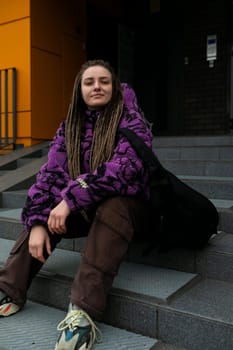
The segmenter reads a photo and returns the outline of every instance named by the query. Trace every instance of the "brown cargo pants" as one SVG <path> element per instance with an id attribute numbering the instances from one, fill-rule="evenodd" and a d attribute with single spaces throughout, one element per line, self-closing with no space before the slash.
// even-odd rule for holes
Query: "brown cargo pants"
<path id="1" fill-rule="evenodd" d="M 120 264 L 125 257 L 130 243 L 134 235 L 143 235 L 146 230 L 150 230 L 151 215 L 147 204 L 139 200 L 127 197 L 113 197 L 103 202 L 91 213 L 89 213 L 90 223 L 85 220 L 81 214 L 71 214 L 67 220 L 67 233 L 63 235 L 50 235 L 51 245 L 53 251 L 62 238 L 86 237 L 84 250 L 71 287 L 71 302 L 86 311 L 89 315 L 95 319 L 100 319 L 104 311 L 108 294 L 112 286 L 114 277 L 117 275 Z M 43 264 L 29 254 L 28 247 L 29 234 L 24 230 L 14 245 L 4 266 L 0 271 L 0 288 L 15 301 L 18 305 L 23 306 L 26 300 L 27 291 L 34 277 L 39 271 Z"/>

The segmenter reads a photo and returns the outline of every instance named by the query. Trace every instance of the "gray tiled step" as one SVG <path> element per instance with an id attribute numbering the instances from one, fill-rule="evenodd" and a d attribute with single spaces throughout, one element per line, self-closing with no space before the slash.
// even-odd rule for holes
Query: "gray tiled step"
<path id="1" fill-rule="evenodd" d="M 209 350 L 232 350 L 233 340 L 233 307 L 232 303 L 233 295 L 233 285 L 232 283 L 211 279 L 195 279 L 195 283 L 190 283 L 178 293 L 172 294 L 167 302 L 163 303 L 148 297 L 143 293 L 141 296 L 136 293 L 126 289 L 125 293 L 120 293 L 119 288 L 113 289 L 104 318 L 104 322 L 110 324 L 115 327 L 123 328 L 152 337 L 171 344 L 191 350 L 198 350 L 202 349 Z M 34 299 L 34 289 L 38 291 L 46 297 L 46 303 L 50 294 L 55 300 L 58 293 L 64 299 L 68 296 L 65 286 L 67 283 L 67 277 L 63 282 L 63 286 L 58 280 L 58 276 L 54 274 L 53 266 L 50 266 L 50 273 L 45 273 L 35 280 L 35 284 L 31 286 L 30 297 Z M 159 289 L 161 284 L 170 282 L 164 280 L 169 279 L 169 275 L 159 275 L 157 281 L 153 279 L 149 267 L 146 267 L 150 276 L 151 282 L 147 285 L 151 292 L 155 288 L 154 283 Z M 145 276 L 139 274 L 135 280 L 138 284 L 144 284 Z M 130 282 L 125 275 L 123 278 L 127 286 Z M 63 266 L 64 262 L 59 255 L 59 260 Z M 135 266 L 136 270 L 140 266 L 136 264 Z M 51 288 L 54 283 L 55 289 Z M 68 277 L 72 273 L 68 272 Z M 70 283 L 66 288 L 70 288 Z M 157 349 L 156 345 L 153 349 Z M 70 261 L 72 264 L 72 257 Z"/>
<path id="2" fill-rule="evenodd" d="M 150 300 L 155 300 L 162 303 L 166 303 L 178 290 L 197 278 L 197 274 L 176 271 L 171 269 L 165 269 L 127 262 L 123 262 L 118 275 L 114 281 L 114 288 L 118 290 L 125 290 L 130 295 L 135 296 L 142 295 Z M 53 253 L 44 266 L 41 272 L 42 277 L 51 276 L 57 278 L 60 276 L 66 277 L 68 279 L 72 279 L 77 269 L 80 259 L 80 253 L 69 251 L 57 248 Z M 14 243 L 12 240 L 0 239 L 0 262 L 3 263 L 6 259 L 10 250 Z"/>
<path id="3" fill-rule="evenodd" d="M 233 207 L 233 205 L 229 206 L 229 203 L 233 203 L 233 184 L 232 180 L 222 182 L 218 176 L 216 182 L 216 177 L 210 181 L 204 179 L 204 183 L 198 179 L 198 183 L 195 179 L 187 179 L 187 177 L 179 176 L 181 178 L 188 184 L 195 189 L 207 196 L 207 197 L 212 196 L 218 208 L 228 208 Z M 4 191 L 2 194 L 1 207 L 6 208 L 12 208 L 16 209 L 24 206 L 26 198 L 27 190 L 25 189 L 19 189 L 21 190 L 9 191 Z M 218 198 L 226 198 L 223 200 Z"/>
<path id="4" fill-rule="evenodd" d="M 189 160 L 172 159 L 174 160 L 163 160 L 162 163 L 165 168 L 178 175 L 206 176 L 216 176 L 220 177 L 221 176 L 225 177 L 229 176 L 232 177 L 233 173 L 233 164 L 232 160 L 224 161 L 220 160 L 216 160 L 212 161 L 208 159 L 209 160 L 193 160 L 187 159 Z"/>
<path id="5" fill-rule="evenodd" d="M 9 350 L 50 350 L 54 349 L 57 338 L 59 334 L 56 329 L 57 324 L 65 317 L 65 312 L 54 308 L 39 304 L 34 302 L 28 301 L 23 310 L 13 316 L 6 318 L 0 318 L 0 336 L 1 342 L 0 349 Z M 93 350 L 103 349 L 101 350 L 145 350 L 156 349 L 155 345 L 159 342 L 155 339 L 137 334 L 101 323 L 96 323 L 102 333 L 102 342 L 95 345 Z"/>
<path id="6" fill-rule="evenodd" d="M 19 220 L 21 211 L 22 211 L 22 205 L 21 207 L 15 208 L 12 210 L 11 208 L 5 207 L 6 208 L 2 207 L 1 209 L 2 213 L 0 214 L 0 218 L 4 218 L 3 217 L 7 218 L 11 219 L 10 218 L 14 219 Z M 229 209 L 229 210 L 233 209 L 233 199 L 214 199 L 210 198 L 211 202 L 215 205 L 218 210 L 225 209 Z M 11 191 L 7 191 L 2 194 L 5 195 L 10 194 L 10 196 L 14 196 L 14 194 L 22 196 L 26 196 L 26 194 L 27 190 L 22 189 L 22 190 Z"/>
<path id="7" fill-rule="evenodd" d="M 153 266 L 159 266 L 165 268 L 172 268 L 181 271 L 185 271 L 199 274 L 206 278 L 211 278 L 231 282 L 233 283 L 233 235 L 224 233 L 222 232 L 211 239 L 207 247 L 201 250 L 194 251 L 182 249 L 174 249 L 167 252 L 158 252 L 156 248 L 146 255 L 146 256 L 142 254 L 147 246 L 146 244 L 142 245 L 142 243 L 135 243 L 131 245 L 128 255 L 128 261 L 135 262 Z"/>
<path id="8" fill-rule="evenodd" d="M 179 346 L 184 347 L 190 350 L 198 350 L 202 349 L 209 350 L 232 350 L 233 346 L 233 307 L 232 303 L 233 297 L 233 283 L 210 279 L 201 280 L 173 298 L 169 304 L 161 304 L 157 306 L 151 306 L 153 311 L 151 314 L 148 309 L 146 313 L 149 319 L 153 320 L 153 316 L 156 308 L 157 318 L 156 326 L 157 330 L 156 337 L 162 341 Z M 111 314 L 107 320 L 109 322 L 115 319 L 111 316 L 121 311 L 121 304 L 117 303 L 111 303 Z M 132 317 L 136 317 L 140 311 L 140 304 L 134 306 L 137 310 L 137 312 L 132 306 L 127 313 L 132 313 Z M 123 320 L 125 313 L 122 313 Z"/>
<path id="9" fill-rule="evenodd" d="M 233 208 L 233 180 L 225 181 L 220 181 L 219 177 L 209 180 L 209 181 L 204 179 L 204 182 L 198 177 L 197 181 L 191 177 L 183 176 L 179 176 L 182 180 L 192 187 L 205 195 L 210 198 L 216 207 L 220 210 Z M 0 204 L 1 208 L 15 209 L 24 207 L 25 202 L 28 189 L 22 189 L 11 191 L 6 191 L 2 192 Z M 219 199 L 223 197 L 225 199 Z"/>
<path id="10" fill-rule="evenodd" d="M 26 189 L 22 189 L 20 190 L 10 191 L 6 191 L 2 193 L 1 200 L 1 206 L 7 208 L 15 208 L 13 209 L 21 208 L 24 206 L 28 190 Z"/>
<path id="11" fill-rule="evenodd" d="M 157 156 L 163 164 L 164 159 L 165 160 L 177 159 L 188 160 L 233 160 L 233 146 L 230 147 L 226 146 L 213 146 L 209 147 L 205 146 L 197 147 L 199 146 L 193 147 L 185 147 L 187 146 L 179 147 L 164 147 L 154 146 L 154 150 Z"/>
<path id="12" fill-rule="evenodd" d="M 216 136 L 160 136 L 155 136 L 153 142 L 154 146 L 157 147 L 185 147 L 190 147 L 211 146 L 219 146 L 217 147 L 226 146 L 233 146 L 233 135 L 220 135 Z"/>
<path id="13" fill-rule="evenodd" d="M 33 156 L 35 157 L 27 157 L 21 158 L 17 160 L 17 168 L 24 166 L 28 164 L 29 164 L 35 160 L 35 158 L 39 158 L 43 157 L 48 153 L 44 154 L 42 153 L 42 149 L 41 151 L 41 155 L 37 157 Z"/>
<path id="14" fill-rule="evenodd" d="M 209 198 L 216 199 L 218 199 L 233 200 L 233 177 L 229 177 L 207 176 L 209 177 L 201 176 L 192 176 L 180 175 L 179 178 L 190 186 L 195 189 Z"/>
<path id="15" fill-rule="evenodd" d="M 1 175 L 0 188 L 0 193 L 9 190 L 15 190 L 27 188 L 32 185 L 35 181 L 36 174 L 37 174 L 41 166 L 45 163 L 47 159 L 47 155 L 46 155 L 39 158 L 36 158 L 29 163 L 28 163 L 21 167 L 10 171 L 10 176 L 8 172 L 5 174 Z"/>
<path id="16" fill-rule="evenodd" d="M 211 240 L 210 244 L 204 249 L 200 251 L 192 251 L 181 249 L 175 249 L 165 253 L 158 253 L 155 248 L 147 256 L 141 255 L 149 245 L 135 242 L 131 244 L 127 257 L 128 261 L 137 262 L 157 266 L 181 270 L 194 273 L 198 272 L 207 277 L 215 278 L 219 278 L 224 280 L 233 281 L 233 272 L 232 268 L 233 260 L 233 234 L 221 233 Z M 17 210 L 11 210 L 4 214 L 4 211 L 0 211 L 0 215 L 7 216 L 8 219 L 0 220 L 0 237 L 13 240 L 16 239 L 22 230 L 22 225 L 19 221 L 19 217 L 15 220 L 15 212 L 17 212 L 18 217 L 21 213 L 21 209 Z M 82 247 L 85 242 L 85 238 L 83 239 L 63 239 L 59 245 L 60 248 L 70 250 L 81 251 Z M 228 211 L 232 213 L 226 219 L 229 221 L 229 225 L 233 225 L 233 214 L 232 209 Z"/>
<path id="17" fill-rule="evenodd" d="M 197 283 L 190 289 L 172 301 L 170 305 L 160 312 L 158 318 L 160 326 L 160 333 L 161 339 L 166 339 L 167 342 L 173 343 L 184 346 L 191 350 L 198 350 L 202 349 L 209 350 L 233 350 L 233 285 L 232 283 L 210 279 L 206 279 Z"/>
<path id="18" fill-rule="evenodd" d="M 168 269 L 164 269 L 124 262 L 120 268 L 118 276 L 115 278 L 112 290 L 108 299 L 108 303 L 104 317 L 104 321 L 115 326 L 129 330 L 155 338 L 157 321 L 156 310 L 158 306 L 168 303 L 170 299 L 200 278 L 197 274 L 187 273 Z M 72 280 L 78 265 L 80 256 L 79 253 L 57 249 L 46 263 L 44 267 L 34 280 L 28 292 L 28 297 L 35 301 L 55 307 L 63 309 L 67 308 Z M 0 261 L 5 261 L 13 242 L 0 239 Z M 113 310 L 116 309 L 113 316 Z"/>
<path id="19" fill-rule="evenodd" d="M 0 220 L 1 224 L 0 237 L 8 237 L 15 240 L 16 235 L 22 230 L 22 226 L 19 222 L 22 209 L 20 208 L 8 209 L 10 208 L 0 208 Z M 211 199 L 211 200 L 218 210 L 220 215 L 219 230 L 224 231 L 229 233 L 233 233 L 233 200 L 219 199 Z M 19 195 L 20 199 L 16 197 L 15 202 L 19 202 L 17 201 L 20 200 L 24 203 L 25 199 L 23 194 L 20 194 L 25 191 L 20 191 Z M 14 204 L 14 195 L 11 199 L 11 194 L 9 198 Z M 2 197 L 4 198 L 5 193 Z"/>
<path id="20" fill-rule="evenodd" d="M 29 164 L 35 160 L 35 158 L 40 158 L 46 155 L 47 153 L 48 152 L 43 152 L 43 150 L 38 150 L 40 151 L 35 152 L 35 154 L 32 154 L 31 157 L 23 157 L 15 160 L 5 165 L 0 166 L 0 174 L 2 175 L 7 172 L 8 172 L 9 176 L 11 176 L 13 170 L 17 170 L 16 169 L 28 164 Z"/>
<path id="21" fill-rule="evenodd" d="M 0 192 L 2 192 L 2 207 L 11 207 L 15 208 L 23 206 L 25 201 L 27 190 L 24 190 L 34 183 L 36 174 L 39 168 L 43 163 L 43 158 L 38 160 L 24 166 L 12 172 L 15 172 L 14 176 L 12 177 L 7 173 L 1 176 L 0 188 Z M 178 175 L 178 179 L 179 178 L 193 188 L 202 193 L 209 198 L 216 200 L 222 199 L 227 200 L 233 200 L 233 177 L 228 176 L 207 176 L 195 175 L 197 176 L 189 175 Z"/>
<path id="22" fill-rule="evenodd" d="M 5 174 L 8 173 L 9 175 L 9 171 L 7 170 L 0 170 L 0 176 Z"/>
<path id="23" fill-rule="evenodd" d="M 173 249 L 167 252 L 159 252 L 156 248 L 151 250 L 147 255 L 143 254 L 148 246 L 147 244 L 140 242 L 132 242 L 129 249 L 126 259 L 126 261 L 140 263 L 147 265 L 194 273 L 198 273 L 207 278 L 216 278 L 222 280 L 233 282 L 233 272 L 232 268 L 233 260 L 233 235 L 222 232 L 210 240 L 209 244 L 202 250 L 193 251 L 182 249 Z M 69 250 L 81 251 L 85 243 L 85 238 L 81 239 L 69 240 L 63 240 L 58 247 Z"/>
<path id="24" fill-rule="evenodd" d="M 0 157 L 0 170 L 7 170 L 15 169 L 18 160 L 22 158 L 24 158 L 31 157 L 29 158 L 35 157 L 35 158 L 43 156 L 47 154 L 50 141 L 45 141 L 45 142 L 29 147 L 22 148 L 9 153 L 5 155 Z"/>
<path id="25" fill-rule="evenodd" d="M 136 262 L 156 266 L 194 273 L 200 273 L 204 276 L 211 278 L 217 278 L 233 282 L 233 272 L 232 268 L 233 262 L 233 235 L 221 232 L 209 242 L 211 243 L 204 249 L 197 251 L 193 251 L 182 249 L 175 249 L 171 250 L 166 253 L 160 253 L 155 249 L 145 256 L 142 254 L 149 245 L 136 242 L 132 243 L 126 259 L 131 262 Z M 0 238 L 16 239 L 22 230 L 22 225 L 13 222 L 10 224 L 5 222 L 1 222 Z M 60 248 L 70 250 L 80 251 L 85 243 L 85 239 L 63 239 L 59 245 Z"/>

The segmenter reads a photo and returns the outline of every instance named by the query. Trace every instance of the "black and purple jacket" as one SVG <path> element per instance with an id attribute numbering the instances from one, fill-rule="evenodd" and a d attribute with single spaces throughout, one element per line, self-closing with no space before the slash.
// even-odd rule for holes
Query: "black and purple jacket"
<path id="1" fill-rule="evenodd" d="M 33 225 L 41 224 L 47 226 L 47 221 L 51 210 L 63 199 L 67 202 L 72 212 L 83 210 L 87 210 L 92 206 L 105 199 L 112 196 L 135 196 L 147 200 L 150 196 L 148 180 L 148 171 L 144 169 L 142 162 L 138 157 L 125 136 L 118 132 L 116 138 L 116 146 L 110 160 L 102 164 L 91 174 L 89 164 L 91 146 L 95 121 L 98 116 L 98 112 L 94 112 L 86 111 L 86 122 L 81 134 L 81 165 L 82 173 L 77 179 L 72 180 L 69 175 L 67 163 L 67 158 L 65 142 L 65 121 L 61 123 L 50 145 L 50 149 L 48 155 L 48 161 L 41 168 L 37 176 L 36 183 L 32 185 L 28 192 L 27 199 L 21 215 L 23 224 L 29 232 Z M 118 128 L 129 128 L 138 134 L 150 148 L 152 143 L 153 136 L 144 118 L 140 112 L 135 94 L 131 87 L 126 84 L 122 84 L 125 108 L 121 119 Z"/>

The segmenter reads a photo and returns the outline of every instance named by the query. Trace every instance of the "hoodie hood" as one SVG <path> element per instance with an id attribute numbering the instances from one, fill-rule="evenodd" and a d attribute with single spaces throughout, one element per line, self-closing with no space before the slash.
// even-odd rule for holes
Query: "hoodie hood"
<path id="1" fill-rule="evenodd" d="M 123 94 L 124 103 L 128 110 L 139 110 L 139 108 L 137 98 L 135 93 L 133 89 L 129 84 L 125 83 L 121 83 L 122 90 Z"/>

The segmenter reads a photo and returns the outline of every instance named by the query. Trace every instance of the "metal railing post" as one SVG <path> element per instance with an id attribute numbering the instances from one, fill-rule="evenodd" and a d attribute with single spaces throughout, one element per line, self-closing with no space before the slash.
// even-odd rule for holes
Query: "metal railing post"
<path id="1" fill-rule="evenodd" d="M 2 144 L 3 143 L 2 140 L 2 72 L 0 69 L 0 148 Z"/>
<path id="2" fill-rule="evenodd" d="M 9 144 L 8 123 L 9 114 L 8 113 L 8 69 L 6 69 L 4 70 L 5 74 L 5 84 L 4 88 L 5 92 L 5 105 L 4 109 L 5 117 L 5 143 L 8 144 Z"/>
<path id="3" fill-rule="evenodd" d="M 12 115 L 13 131 L 12 129 L 13 135 L 13 143 L 15 149 L 16 141 L 17 126 L 16 111 L 16 68 L 13 68 L 12 71 Z"/>
<path id="4" fill-rule="evenodd" d="M 0 149 L 8 146 L 12 145 L 14 150 L 16 147 L 17 128 L 16 93 L 16 68 L 8 68 L 4 69 L 0 69 Z M 11 133 L 13 137 L 9 137 L 9 126 L 12 125 Z M 12 113 L 12 123 L 9 123 L 9 114 Z M 9 80 L 12 85 L 10 90 Z M 10 99 L 11 105 L 9 109 L 9 101 Z"/>

